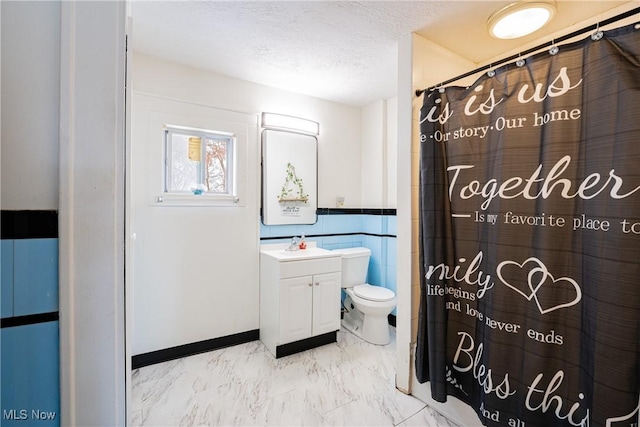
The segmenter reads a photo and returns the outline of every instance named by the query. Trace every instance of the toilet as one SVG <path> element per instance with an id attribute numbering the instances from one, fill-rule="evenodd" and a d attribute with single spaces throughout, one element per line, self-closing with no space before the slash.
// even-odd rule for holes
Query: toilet
<path id="1" fill-rule="evenodd" d="M 341 325 L 350 332 L 368 342 L 379 345 L 388 345 L 390 340 L 388 316 L 396 306 L 396 296 L 392 290 L 379 286 L 375 286 L 365 283 L 371 251 L 367 248 L 359 247 L 355 248 L 339 249 L 332 251 L 341 255 L 341 286 L 346 294 L 344 304 L 345 310 Z"/>

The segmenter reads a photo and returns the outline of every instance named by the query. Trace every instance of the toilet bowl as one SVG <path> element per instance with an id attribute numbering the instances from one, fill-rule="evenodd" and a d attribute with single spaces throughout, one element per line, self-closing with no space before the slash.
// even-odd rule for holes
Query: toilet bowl
<path id="1" fill-rule="evenodd" d="M 341 255 L 342 262 L 341 285 L 346 294 L 344 303 L 345 311 L 342 323 L 343 327 L 350 332 L 368 342 L 379 345 L 387 345 L 390 341 L 388 316 L 396 306 L 396 296 L 392 290 L 379 286 L 375 286 L 365 283 L 371 251 L 366 247 L 333 250 Z"/>

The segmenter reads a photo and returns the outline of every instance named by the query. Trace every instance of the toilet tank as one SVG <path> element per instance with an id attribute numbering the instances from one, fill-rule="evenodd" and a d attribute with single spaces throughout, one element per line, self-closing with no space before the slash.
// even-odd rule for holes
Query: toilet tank
<path id="1" fill-rule="evenodd" d="M 366 283 L 369 261 L 371 252 L 368 248 L 360 247 L 354 248 L 338 249 L 331 252 L 340 254 L 341 258 L 341 288 L 347 288 Z"/>

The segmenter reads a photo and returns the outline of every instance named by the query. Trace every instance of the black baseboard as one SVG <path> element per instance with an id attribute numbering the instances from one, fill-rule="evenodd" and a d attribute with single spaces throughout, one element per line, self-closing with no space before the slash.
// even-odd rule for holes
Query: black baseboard
<path id="1" fill-rule="evenodd" d="M 178 346 L 137 355 L 132 356 L 132 369 L 135 369 L 180 358 L 236 345 L 254 341 L 259 339 L 259 329 L 249 331 L 217 338 L 202 341 Z"/>
<path id="2" fill-rule="evenodd" d="M 276 347 L 276 358 L 282 357 L 308 350 L 313 348 L 332 343 L 337 342 L 337 331 L 333 331 L 325 334 L 282 345 Z"/>

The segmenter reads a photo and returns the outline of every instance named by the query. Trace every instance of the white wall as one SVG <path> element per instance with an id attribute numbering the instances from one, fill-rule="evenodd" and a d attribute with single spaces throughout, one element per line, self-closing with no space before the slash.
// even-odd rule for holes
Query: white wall
<path id="1" fill-rule="evenodd" d="M 386 146 L 384 164 L 383 166 L 386 167 L 386 177 L 385 186 L 386 194 L 383 199 L 384 207 L 393 208 L 397 208 L 397 197 L 398 155 L 398 97 L 386 99 L 386 116 L 387 120 L 386 133 Z M 408 165 L 402 167 L 407 167 Z"/>
<path id="2" fill-rule="evenodd" d="M 60 345 L 61 425 L 125 425 L 126 416 L 125 393 L 126 362 L 125 357 L 124 258 L 124 236 L 125 60 L 126 9 L 124 2 L 61 2 L 60 91 L 60 199 L 59 206 Z"/>
<path id="3" fill-rule="evenodd" d="M 397 159 L 397 97 L 385 100 L 380 100 L 362 108 L 361 142 L 362 206 L 369 208 L 396 208 Z"/>
<path id="4" fill-rule="evenodd" d="M 132 188 L 130 226 L 136 236 L 131 248 L 133 255 L 133 284 L 129 288 L 133 297 L 133 355 L 259 329 L 258 245 L 259 187 L 258 117 L 254 114 L 237 113 L 201 105 L 144 95 L 134 92 L 132 107 L 131 170 L 130 176 Z M 218 206 L 182 206 L 174 204 L 166 194 L 162 203 L 155 202 L 156 196 L 162 196 L 163 160 L 163 126 L 167 124 L 232 133 L 236 136 L 237 178 L 238 202 L 227 201 Z"/>
<path id="5" fill-rule="evenodd" d="M 267 111 L 303 117 L 320 122 L 318 142 L 318 207 L 335 207 L 335 196 L 346 197 L 346 207 L 361 207 L 361 184 L 360 109 L 311 97 L 298 95 L 235 79 L 142 54 L 135 54 L 133 62 L 132 179 L 132 232 L 137 233 L 134 248 L 133 354 L 137 354 L 247 331 L 259 328 L 258 308 L 259 180 L 260 169 L 257 118 L 260 112 Z M 155 129 L 160 115 L 182 116 L 184 120 L 224 116 L 230 121 L 253 121 L 253 131 L 247 149 L 247 192 L 241 199 L 245 208 L 178 207 L 159 207 L 152 202 L 159 189 L 157 182 L 162 146 Z M 192 127 L 212 128 L 193 122 Z"/>
<path id="6" fill-rule="evenodd" d="M 397 298 L 396 317 L 396 387 L 406 393 L 411 393 L 412 371 L 412 332 L 411 328 L 412 306 L 412 243 L 413 239 L 412 224 L 412 195 L 411 191 L 412 163 L 411 143 L 412 137 L 412 99 L 413 39 L 412 35 L 407 35 L 398 43 L 398 73 L 397 124 L 397 150 L 396 154 L 397 162 L 397 217 L 396 292 Z"/>
<path id="7" fill-rule="evenodd" d="M 134 89 L 140 93 L 152 93 L 171 99 L 187 100 L 192 103 L 240 112 L 258 114 L 264 111 L 292 115 L 320 122 L 320 134 L 318 138 L 318 207 L 335 207 L 335 196 L 344 196 L 346 200 L 345 207 L 362 207 L 361 192 L 361 155 L 360 146 L 361 112 L 359 108 L 308 96 L 300 95 L 209 72 L 188 67 L 147 55 L 136 53 L 134 57 Z"/>
<path id="8" fill-rule="evenodd" d="M 386 103 L 383 99 L 362 108 L 361 164 L 362 200 L 363 206 L 374 208 L 379 208 L 383 206 L 383 196 L 385 185 L 386 170 L 382 167 L 386 140 Z"/>
<path id="9" fill-rule="evenodd" d="M 1 78 L 2 82 L 1 97 L 2 108 L 1 123 L 2 134 L 1 151 L 1 204 L 3 210 L 56 210 L 58 206 L 58 132 L 60 89 L 60 2 L 1 2 Z"/>

